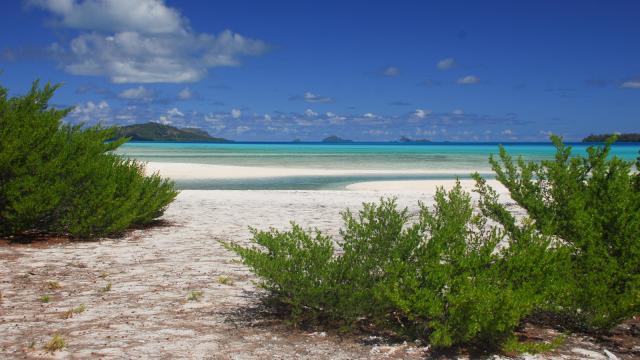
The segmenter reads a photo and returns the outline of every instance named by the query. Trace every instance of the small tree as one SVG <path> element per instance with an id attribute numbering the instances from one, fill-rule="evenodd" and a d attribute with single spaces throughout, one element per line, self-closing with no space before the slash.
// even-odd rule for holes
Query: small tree
<path id="1" fill-rule="evenodd" d="M 563 144 L 561 138 L 553 136 L 552 141 L 556 148 L 556 159 L 539 162 L 526 162 L 520 158 L 514 161 L 504 148 L 500 147 L 499 160 L 491 157 L 490 162 L 498 180 L 509 190 L 513 199 L 526 210 L 536 229 L 542 233 L 557 238 L 557 246 L 567 246 L 572 253 L 571 270 L 565 274 L 569 292 L 557 297 L 556 304 L 591 330 L 605 330 L 640 312 L 640 178 L 632 172 L 633 163 L 609 156 L 611 146 L 615 138 L 609 139 L 603 147 L 588 147 L 587 157 L 571 156 L 571 148 Z M 519 232 L 515 220 L 503 206 L 497 202 L 494 191 L 476 174 L 483 211 L 513 233 Z"/>
<path id="2" fill-rule="evenodd" d="M 177 195 L 173 183 L 156 175 L 145 176 L 142 165 L 132 160 L 121 158 L 111 152 L 127 140 L 109 142 L 116 130 L 97 127 L 86 127 L 63 124 L 62 119 L 72 110 L 48 108 L 48 103 L 58 86 L 45 85 L 41 90 L 36 80 L 26 96 L 9 98 L 7 90 L 0 87 L 0 235 L 9 235 L 32 231 L 86 237 L 117 233 L 135 224 L 144 224 L 161 215 L 166 207 Z"/>

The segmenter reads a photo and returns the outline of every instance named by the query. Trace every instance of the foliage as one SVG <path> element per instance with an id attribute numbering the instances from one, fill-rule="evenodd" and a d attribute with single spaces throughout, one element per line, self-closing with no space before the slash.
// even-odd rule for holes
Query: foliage
<path id="1" fill-rule="evenodd" d="M 56 351 L 61 350 L 67 346 L 66 342 L 62 336 L 58 334 L 54 334 L 50 340 L 44 345 L 44 350 L 48 352 L 52 353 Z"/>
<path id="2" fill-rule="evenodd" d="M 484 217 L 473 212 L 470 196 L 458 184 L 449 193 L 439 188 L 432 211 L 422 203 L 416 220 L 412 222 L 407 209 L 399 210 L 394 199 L 383 200 L 378 204 L 368 204 L 356 215 L 348 211 L 343 214 L 345 229 L 341 231 L 340 251 L 335 251 L 332 239 L 318 231 L 307 232 L 294 223 L 290 231 L 271 230 L 266 232 L 252 230 L 254 246 L 248 247 L 226 243 L 226 247 L 238 253 L 242 259 L 263 281 L 263 285 L 277 301 L 287 306 L 294 321 L 311 320 L 340 322 L 348 326 L 362 320 L 415 337 L 428 338 L 434 346 L 447 346 L 474 342 L 482 346 L 495 347 L 508 338 L 517 324 L 548 296 L 544 284 L 550 282 L 547 268 L 561 252 L 549 248 L 549 239 L 538 235 L 532 226 L 524 227 L 521 236 L 512 239 L 507 232 L 488 226 Z"/>
<path id="3" fill-rule="evenodd" d="M 640 142 L 640 133 L 624 133 L 616 135 L 612 134 L 598 134 L 596 135 L 592 134 L 584 138 L 581 142 L 606 142 L 610 137 L 617 136 L 617 141 L 624 142 Z"/>
<path id="4" fill-rule="evenodd" d="M 118 233 L 133 225 L 147 223 L 161 215 L 166 207 L 177 195 L 173 184 L 157 175 L 145 176 L 141 164 L 115 155 L 111 153 L 126 140 L 106 141 L 114 136 L 115 130 L 93 127 L 73 126 L 61 122 L 71 109 L 60 110 L 48 107 L 48 103 L 58 86 L 45 85 L 41 90 L 36 80 L 26 96 L 9 98 L 7 90 L 0 87 L 0 235 L 9 235 L 35 231 L 57 234 L 68 234 L 78 237 L 89 237 Z"/>
<path id="5" fill-rule="evenodd" d="M 566 340 L 566 335 L 560 335 L 553 338 L 550 342 L 519 341 L 518 338 L 514 336 L 509 338 L 502 346 L 502 351 L 508 354 L 514 354 L 516 355 L 525 353 L 530 354 L 535 354 L 548 352 L 558 348 L 564 344 Z"/>
<path id="6" fill-rule="evenodd" d="M 203 295 L 204 294 L 203 291 L 197 290 L 192 290 L 189 294 L 187 298 L 187 300 L 192 301 L 198 301 Z"/>
<path id="7" fill-rule="evenodd" d="M 587 157 L 571 156 L 571 147 L 565 146 L 559 137 L 551 137 L 557 151 L 554 160 L 537 162 L 514 161 L 504 148 L 500 148 L 499 160 L 491 157 L 490 161 L 498 179 L 510 192 L 512 197 L 528 214 L 539 232 L 557 238 L 559 244 L 571 251 L 570 271 L 559 269 L 555 271 L 566 276 L 567 285 L 565 296 L 556 297 L 555 305 L 592 330 L 606 330 L 640 312 L 640 177 L 632 172 L 633 163 L 609 156 L 611 145 L 616 138 L 609 139 L 603 147 L 588 147 Z M 481 204 L 484 213 L 499 222 L 515 236 L 518 230 L 514 225 L 514 218 L 496 201 L 486 201 Z M 479 182 L 478 191 L 483 197 L 492 199 L 492 190 L 476 175 Z"/>

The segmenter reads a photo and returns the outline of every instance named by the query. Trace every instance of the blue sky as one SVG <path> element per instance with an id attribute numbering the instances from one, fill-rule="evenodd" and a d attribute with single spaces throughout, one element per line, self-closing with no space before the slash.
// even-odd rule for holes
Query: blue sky
<path id="1" fill-rule="evenodd" d="M 590 133 L 640 131 L 640 1 L 321 1 L 235 1 L 231 2 L 138 0 L 35 0 L 5 2 L 0 17 L 0 84 L 16 95 L 26 92 L 33 78 L 64 84 L 52 101 L 57 106 L 76 106 L 66 121 L 113 125 L 154 121 L 182 127 L 196 126 L 215 135 L 237 140 L 318 140 L 333 134 L 355 140 L 385 141 L 405 137 L 457 141 L 544 141 L 552 131 L 574 141 Z"/>

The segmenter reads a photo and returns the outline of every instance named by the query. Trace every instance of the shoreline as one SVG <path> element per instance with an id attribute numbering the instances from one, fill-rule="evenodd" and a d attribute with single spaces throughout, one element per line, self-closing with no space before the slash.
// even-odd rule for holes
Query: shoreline
<path id="1" fill-rule="evenodd" d="M 467 176 L 478 170 L 457 168 L 447 169 L 406 170 L 390 169 L 341 169 L 311 168 L 265 167 L 222 165 L 191 163 L 159 162 L 145 162 L 145 172 L 149 174 L 158 173 L 162 176 L 176 180 L 233 179 L 249 179 L 314 176 L 318 177 L 358 175 L 438 175 Z M 484 169 L 478 171 L 481 175 L 492 174 L 491 169 Z"/>

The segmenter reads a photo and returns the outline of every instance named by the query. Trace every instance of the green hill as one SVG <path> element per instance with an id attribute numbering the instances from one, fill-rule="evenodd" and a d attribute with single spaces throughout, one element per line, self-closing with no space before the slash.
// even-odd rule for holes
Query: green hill
<path id="1" fill-rule="evenodd" d="M 211 137 L 206 131 L 196 128 L 179 128 L 172 126 L 150 122 L 148 123 L 130 125 L 119 127 L 116 138 L 129 137 L 133 141 L 162 141 L 185 142 L 230 142 L 232 141 L 222 138 Z"/>
<path id="2" fill-rule="evenodd" d="M 327 137 L 322 140 L 323 143 L 349 143 L 354 142 L 351 140 L 343 139 L 337 136 L 333 135 L 330 135 L 332 136 Z"/>
<path id="3" fill-rule="evenodd" d="M 640 133 L 626 133 L 622 134 L 617 134 L 617 142 L 640 142 Z M 603 134 L 593 135 L 593 134 L 584 138 L 581 142 L 602 142 L 606 141 L 610 137 L 614 134 Z"/>

